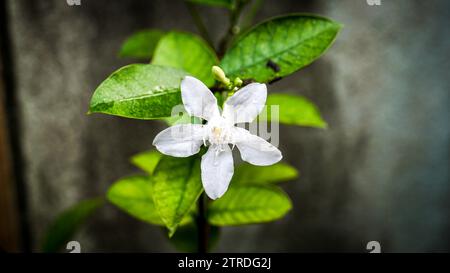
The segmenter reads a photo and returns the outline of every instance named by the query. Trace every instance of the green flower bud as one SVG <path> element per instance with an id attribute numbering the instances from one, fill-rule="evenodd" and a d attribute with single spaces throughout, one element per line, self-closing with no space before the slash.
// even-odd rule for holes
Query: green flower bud
<path id="1" fill-rule="evenodd" d="M 235 78 L 234 82 L 234 86 L 238 87 L 242 86 L 243 82 L 240 78 Z"/>
<path id="2" fill-rule="evenodd" d="M 218 66 L 213 66 L 212 68 L 212 72 L 215 79 L 220 82 L 227 86 L 229 86 L 231 82 L 230 83 L 230 79 L 227 78 L 223 70 Z"/>

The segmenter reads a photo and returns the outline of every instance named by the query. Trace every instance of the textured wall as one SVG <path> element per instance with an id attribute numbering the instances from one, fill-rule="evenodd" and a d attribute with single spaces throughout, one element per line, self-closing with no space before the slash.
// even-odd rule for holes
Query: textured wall
<path id="1" fill-rule="evenodd" d="M 360 0 L 330 1 L 272 1 L 265 2 L 259 18 L 295 11 L 320 13 L 343 23 L 345 27 L 335 44 L 325 57 L 285 80 L 270 86 L 269 91 L 291 92 L 305 95 L 317 103 L 330 125 L 329 130 L 282 127 L 281 148 L 286 160 L 301 169 L 301 178 L 284 186 L 294 201 L 294 210 L 283 220 L 271 224 L 225 229 L 218 251 L 365 251 L 365 244 L 371 240 L 379 240 L 384 251 L 450 251 L 448 231 L 449 227 L 449 86 L 448 82 L 450 34 L 447 27 L 450 5 L 449 1 L 382 1 L 382 6 L 372 7 Z M 114 70 L 131 61 L 117 59 L 117 52 L 124 38 L 135 30 L 150 27 L 196 31 L 182 1 L 130 1 L 82 0 L 81 7 L 68 7 L 64 1 L 41 1 L 9 0 L 15 76 L 20 109 L 24 166 L 33 243 L 36 250 L 45 227 L 60 210 L 83 198 L 103 194 L 113 180 L 136 171 L 128 162 L 128 157 L 150 147 L 154 135 L 164 127 L 163 123 L 130 120 L 101 115 L 86 116 L 89 99 L 95 87 Z M 86 227 L 78 238 L 86 251 L 172 251 L 160 229 L 138 222 L 109 206 Z M 223 31 L 226 19 L 221 9 L 212 9 L 206 18 L 216 40 Z"/>

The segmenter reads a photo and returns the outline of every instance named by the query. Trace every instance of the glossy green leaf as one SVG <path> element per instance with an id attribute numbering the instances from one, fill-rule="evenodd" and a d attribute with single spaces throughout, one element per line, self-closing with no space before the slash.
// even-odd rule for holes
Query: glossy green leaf
<path id="1" fill-rule="evenodd" d="M 200 118 L 192 116 L 187 115 L 187 113 L 185 114 L 180 116 L 174 115 L 165 119 L 165 122 L 170 126 L 176 125 L 179 124 L 189 124 L 187 123 L 196 124 L 201 124 L 202 122 L 202 120 Z"/>
<path id="2" fill-rule="evenodd" d="M 158 65 L 168 66 L 182 69 L 197 78 L 208 86 L 212 86 L 214 83 L 214 79 L 211 71 L 211 67 L 217 64 L 218 60 L 213 50 L 199 37 L 193 34 L 178 32 L 170 32 L 161 38 L 155 51 L 152 63 Z"/>
<path id="3" fill-rule="evenodd" d="M 146 30 L 140 31 L 134 34 L 128 38 L 126 40 L 123 44 L 119 54 L 122 57 L 143 58 L 150 60 L 156 47 L 156 46 L 160 39 L 164 34 L 164 32 L 159 30 L 149 29 L 151 30 Z"/>
<path id="4" fill-rule="evenodd" d="M 160 159 L 162 155 L 158 152 L 154 150 L 150 151 L 148 151 L 140 153 L 135 155 L 131 158 L 131 162 L 136 166 L 143 170 L 149 174 L 152 175 L 154 170 Z"/>
<path id="5" fill-rule="evenodd" d="M 276 119 L 272 117 L 272 110 L 269 106 L 279 106 L 279 112 L 278 121 L 281 123 L 289 125 L 308 126 L 310 127 L 325 128 L 327 127 L 327 123 L 323 120 L 319 111 L 316 105 L 304 97 L 295 95 L 283 94 L 270 94 L 267 99 L 266 104 L 268 106 L 267 115 L 268 120 Z"/>
<path id="6" fill-rule="evenodd" d="M 69 241 L 73 240 L 73 236 L 83 223 L 104 203 L 103 198 L 96 198 L 82 201 L 79 203 L 63 211 L 54 221 L 49 227 L 46 232 L 42 247 L 42 252 L 56 252 L 62 249 Z"/>
<path id="7" fill-rule="evenodd" d="M 189 212 L 194 207 L 196 202 L 203 190 L 200 177 L 200 161 L 198 157 L 194 156 L 186 158 L 179 158 L 167 156 L 163 156 L 155 169 L 152 179 L 153 193 L 153 198 L 156 206 L 162 219 L 169 230 L 169 236 L 172 236 L 180 222 Z"/>
<path id="8" fill-rule="evenodd" d="M 293 167 L 285 163 L 280 162 L 276 164 L 268 166 L 257 166 L 246 163 L 240 164 L 236 169 L 234 174 L 232 183 L 247 184 L 267 184 L 287 181 L 292 180 L 298 177 L 298 171 Z"/>
<path id="9" fill-rule="evenodd" d="M 153 119 L 167 117 L 171 116 L 171 111 L 174 106 L 182 104 L 181 98 L 180 87 L 181 80 L 187 73 L 179 69 L 148 64 L 132 64 L 124 67 L 115 72 L 110 76 L 95 90 L 90 103 L 90 113 L 97 112 L 131 118 L 142 119 Z"/>
<path id="10" fill-rule="evenodd" d="M 291 209 L 292 205 L 290 200 L 286 194 L 279 188 L 274 186 L 248 185 L 232 185 L 228 190 L 223 197 L 212 202 L 208 209 L 208 220 L 211 224 L 219 226 L 239 225 L 266 222 L 275 220 L 281 218 Z"/>
<path id="11" fill-rule="evenodd" d="M 221 66 L 228 76 L 254 80 L 258 82 L 269 82 L 275 79 L 286 76 L 309 64 L 322 55 L 331 45 L 341 27 L 338 23 L 325 18 L 311 15 L 292 14 L 285 16 L 273 18 L 258 25 L 240 36 L 240 37 L 227 52 L 221 62 Z"/>
<path id="12" fill-rule="evenodd" d="M 150 179 L 148 176 L 142 176 L 132 176 L 123 178 L 114 183 L 109 189 L 107 193 L 107 197 L 110 202 L 137 219 L 156 225 L 164 225 L 164 224 L 155 207 L 153 199 L 152 190 Z"/>
<path id="13" fill-rule="evenodd" d="M 198 238 L 198 233 L 197 226 L 195 222 L 191 222 L 191 223 L 184 226 L 178 228 L 177 231 L 169 240 L 176 249 L 180 251 L 192 253 L 194 252 L 198 252 L 199 247 L 198 246 L 199 239 Z M 209 237 L 208 238 L 208 251 L 211 251 L 217 243 L 219 239 L 220 232 L 220 228 L 216 226 L 210 226 L 208 233 Z"/>
<path id="14" fill-rule="evenodd" d="M 230 9 L 232 9 L 234 5 L 235 0 L 185 0 L 187 1 L 199 4 L 211 6 L 222 7 Z"/>

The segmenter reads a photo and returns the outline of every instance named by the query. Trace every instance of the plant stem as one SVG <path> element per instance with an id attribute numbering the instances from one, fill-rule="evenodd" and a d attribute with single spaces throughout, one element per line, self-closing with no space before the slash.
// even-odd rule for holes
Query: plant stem
<path id="1" fill-rule="evenodd" d="M 208 243 L 209 233 L 210 227 L 207 221 L 206 216 L 207 198 L 205 194 L 206 193 L 202 193 L 198 200 L 198 215 L 197 219 L 198 235 L 198 253 L 207 253 L 208 247 Z"/>
<path id="2" fill-rule="evenodd" d="M 222 39 L 219 44 L 218 53 L 219 58 L 223 57 L 228 46 L 234 35 L 238 33 L 235 32 L 235 28 L 238 27 L 238 21 L 243 8 L 248 2 L 248 0 L 236 0 L 236 6 L 230 11 L 229 16 L 229 21 L 230 21 L 228 29 L 225 35 Z"/>
<path id="3" fill-rule="evenodd" d="M 198 12 L 196 6 L 188 1 L 184 1 L 194 22 L 203 39 L 208 43 L 210 47 L 214 49 L 214 45 L 206 27 L 201 17 Z"/>
<path id="4" fill-rule="evenodd" d="M 208 199 L 204 191 L 198 199 L 197 231 L 198 231 L 198 253 L 207 253 L 208 249 L 208 243 L 210 228 L 210 226 L 206 218 Z M 249 0 L 236 0 L 236 5 L 230 13 L 230 20 L 229 27 L 225 35 L 219 44 L 218 55 L 221 58 L 234 35 L 237 34 L 234 30 L 237 25 L 242 10 Z M 213 49 L 214 47 L 212 41 L 204 24 L 196 8 L 193 4 L 187 1 L 185 2 L 198 29 L 201 34 Z M 213 90 L 213 93 L 226 90 L 227 89 L 217 88 L 217 90 Z"/>
<path id="5" fill-rule="evenodd" d="M 247 29 L 251 26 L 256 15 L 262 6 L 264 0 L 254 0 L 254 2 L 250 10 L 247 15 L 247 16 L 244 17 L 244 22 L 242 25 L 242 30 L 240 31 L 244 31 Z"/>

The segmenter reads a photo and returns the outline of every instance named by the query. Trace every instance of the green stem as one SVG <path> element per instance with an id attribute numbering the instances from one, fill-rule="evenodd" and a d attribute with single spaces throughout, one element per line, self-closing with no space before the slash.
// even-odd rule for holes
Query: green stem
<path id="1" fill-rule="evenodd" d="M 204 40 L 208 43 L 211 48 L 214 48 L 214 45 L 206 27 L 195 5 L 194 4 L 189 2 L 190 1 L 185 1 L 185 3 L 192 18 L 200 34 Z"/>
<path id="2" fill-rule="evenodd" d="M 244 21 L 242 25 L 243 26 L 241 31 L 245 31 L 247 29 L 251 26 L 256 15 L 262 6 L 264 0 L 254 0 L 254 2 Z"/>
<path id="3" fill-rule="evenodd" d="M 235 30 L 238 28 L 238 21 L 243 8 L 248 2 L 248 0 L 236 0 L 236 6 L 230 11 L 229 16 L 229 25 L 228 29 L 225 34 L 225 35 L 221 40 L 219 44 L 218 52 L 219 58 L 222 58 L 230 42 L 235 35 L 239 32 Z"/>
<path id="4" fill-rule="evenodd" d="M 198 215 L 197 219 L 198 235 L 198 253 L 207 253 L 208 249 L 208 242 L 210 227 L 208 223 L 206 218 L 207 198 L 205 194 L 206 193 L 202 193 L 198 201 Z"/>
<path id="5" fill-rule="evenodd" d="M 208 242 L 210 230 L 210 226 L 207 220 L 206 214 L 207 212 L 208 199 L 204 191 L 198 199 L 198 213 L 196 221 L 197 222 L 198 240 L 198 253 L 207 253 L 208 249 Z M 236 5 L 230 13 L 230 22 L 229 27 L 219 46 L 218 52 L 218 56 L 222 57 L 227 47 L 233 36 L 237 34 L 234 30 L 237 25 L 242 10 L 249 0 L 236 0 Z M 186 0 L 186 4 L 199 31 L 207 42 L 214 48 L 206 28 L 194 5 Z M 231 91 L 227 89 L 217 88 L 218 89 L 212 92 Z"/>

